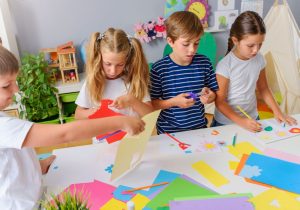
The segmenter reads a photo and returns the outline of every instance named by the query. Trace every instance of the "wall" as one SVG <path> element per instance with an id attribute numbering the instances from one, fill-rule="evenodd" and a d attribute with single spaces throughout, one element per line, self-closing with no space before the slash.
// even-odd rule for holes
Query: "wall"
<path id="1" fill-rule="evenodd" d="M 145 22 L 149 20 L 154 19 L 163 14 L 165 0 L 111 0 L 107 1 L 101 0 L 87 0 L 83 1 L 65 0 L 9 0 L 10 7 L 16 26 L 16 36 L 19 50 L 22 54 L 25 50 L 32 53 L 37 53 L 41 48 L 54 47 L 65 42 L 73 40 L 77 46 L 93 32 L 98 31 L 102 32 L 109 27 L 123 28 L 129 34 L 133 35 L 133 25 L 138 22 Z M 159 40 L 143 46 L 149 62 L 153 62 L 162 57 L 163 49 L 165 45 L 165 40 Z M 225 53 L 227 46 L 228 32 L 213 33 L 217 41 L 218 51 L 218 57 Z M 300 0 L 287 0 L 299 26 L 300 18 L 300 14 L 296 12 L 296 8 L 299 8 Z M 264 2 L 264 16 L 274 1 L 268 0 Z M 212 11 L 217 10 L 217 0 L 208 0 Z M 236 9 L 240 10 L 241 0 L 236 0 Z M 208 22 L 213 24 L 213 15 Z"/>

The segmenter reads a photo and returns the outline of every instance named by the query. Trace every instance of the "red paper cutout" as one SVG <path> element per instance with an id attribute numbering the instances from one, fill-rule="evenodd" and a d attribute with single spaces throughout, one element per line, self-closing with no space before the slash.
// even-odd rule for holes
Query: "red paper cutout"
<path id="1" fill-rule="evenodd" d="M 113 103 L 113 101 L 109 99 L 104 99 L 102 100 L 101 101 L 101 107 L 94 113 L 87 118 L 91 119 L 102 118 L 116 116 L 121 116 L 124 115 L 116 112 L 115 112 L 108 107 L 109 105 Z M 106 140 L 109 144 L 120 140 L 124 137 L 127 133 L 123 131 L 118 131 L 120 132 L 115 131 L 115 132 L 98 135 L 96 138 L 101 140 L 105 138 Z"/>

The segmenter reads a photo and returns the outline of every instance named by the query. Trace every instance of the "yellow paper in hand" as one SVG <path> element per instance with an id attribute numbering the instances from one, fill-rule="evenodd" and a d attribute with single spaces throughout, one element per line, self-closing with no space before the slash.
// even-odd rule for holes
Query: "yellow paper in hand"
<path id="1" fill-rule="evenodd" d="M 219 187 L 228 183 L 230 181 L 221 174 L 214 169 L 203 161 L 200 161 L 195 163 L 192 166 L 195 170 L 208 180 L 214 185 L 217 187 Z"/>

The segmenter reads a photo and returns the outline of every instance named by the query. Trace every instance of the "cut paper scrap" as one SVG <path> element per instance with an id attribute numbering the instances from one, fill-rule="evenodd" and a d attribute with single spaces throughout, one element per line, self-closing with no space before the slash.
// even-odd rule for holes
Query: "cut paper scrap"
<path id="1" fill-rule="evenodd" d="M 138 194 L 132 198 L 131 201 L 135 204 L 134 208 L 135 206 L 134 210 L 142 210 L 147 204 L 148 202 L 149 204 L 150 199 L 145 196 L 141 195 L 142 194 Z"/>
<path id="2" fill-rule="evenodd" d="M 266 148 L 263 153 L 268 156 L 269 156 L 280 159 L 300 164 L 300 156 L 295 155 L 287 153 L 277 150 L 270 148 Z"/>
<path id="3" fill-rule="evenodd" d="M 201 142 L 200 141 L 198 146 L 196 150 L 196 151 L 203 152 L 222 152 L 221 146 L 217 142 L 210 140 L 205 140 Z"/>
<path id="4" fill-rule="evenodd" d="M 243 169 L 240 171 L 239 175 L 250 178 L 250 179 L 276 187 L 285 190 L 295 193 L 300 193 L 300 164 L 290 162 L 255 153 L 251 153 L 248 158 L 245 164 Z"/>
<path id="5" fill-rule="evenodd" d="M 288 131 L 291 133 L 298 133 L 296 134 L 300 133 L 300 128 L 293 128 Z"/>
<path id="6" fill-rule="evenodd" d="M 248 142 L 239 142 L 241 143 L 236 143 L 235 146 L 230 145 L 226 146 L 228 147 L 228 152 L 230 153 L 239 159 L 241 158 L 243 154 L 250 154 L 252 152 L 258 153 L 262 153 L 262 151 L 261 151 L 250 143 Z"/>
<path id="7" fill-rule="evenodd" d="M 198 199 L 194 198 L 192 198 L 188 199 L 184 198 L 186 200 L 178 200 L 170 201 L 170 210 L 178 210 L 189 209 L 206 210 L 210 209 L 217 210 L 255 210 L 253 205 L 249 202 L 248 201 L 249 197 L 244 195 L 242 196 L 238 194 L 234 194 L 230 195 L 226 195 L 208 196 L 199 197 Z"/>
<path id="8" fill-rule="evenodd" d="M 122 210 L 127 209 L 127 207 L 126 203 L 125 203 L 114 198 L 111 198 L 107 203 L 100 208 L 100 210 Z"/>
<path id="9" fill-rule="evenodd" d="M 211 135 L 216 135 L 220 134 L 219 131 L 216 130 L 212 130 L 211 133 Z"/>
<path id="10" fill-rule="evenodd" d="M 293 210 L 300 209 L 300 203 L 297 199 L 300 195 L 281 190 L 275 188 L 271 188 L 256 196 L 248 200 L 252 202 L 255 207 L 256 210 Z"/>
<path id="11" fill-rule="evenodd" d="M 113 103 L 113 101 L 109 99 L 103 99 L 100 104 L 101 104 L 100 108 L 94 113 L 87 118 L 91 119 L 102 118 L 116 116 L 120 116 L 123 115 L 114 111 L 109 108 L 109 105 Z M 105 139 L 108 143 L 112 143 L 121 140 L 126 134 L 126 132 L 122 131 L 115 131 L 115 132 L 103 134 L 98 135 L 96 138 L 100 140 Z"/>
<path id="12" fill-rule="evenodd" d="M 88 206 L 90 210 L 97 210 L 109 200 L 113 197 L 112 193 L 115 189 L 115 187 L 105 183 L 95 180 L 94 182 L 86 183 L 73 184 L 71 185 L 66 189 L 63 191 L 69 191 L 74 194 L 75 192 L 78 196 L 80 194 L 88 196 L 83 200 L 87 200 L 87 206 Z"/>
<path id="13" fill-rule="evenodd" d="M 199 186 L 186 180 L 182 178 L 178 177 L 166 187 L 155 197 L 146 205 L 145 209 L 150 209 L 155 210 L 160 207 L 164 207 L 168 205 L 169 201 L 174 199 L 175 198 L 185 197 L 192 196 L 213 195 L 217 194 L 217 193 L 207 189 Z"/>
<path id="14" fill-rule="evenodd" d="M 214 185 L 217 187 L 220 187 L 224 185 L 229 183 L 229 180 L 226 178 L 221 174 L 203 161 L 201 161 L 194 163 L 192 166 L 197 172 L 209 181 Z"/>
<path id="15" fill-rule="evenodd" d="M 118 146 L 117 152 L 111 177 L 111 180 L 114 180 L 125 174 L 127 172 L 137 166 L 141 161 L 142 157 L 144 153 L 149 139 L 156 124 L 156 122 L 160 112 L 159 110 L 153 112 L 146 115 L 142 118 L 145 123 L 145 128 L 143 132 L 136 136 L 127 136 L 122 140 Z"/>

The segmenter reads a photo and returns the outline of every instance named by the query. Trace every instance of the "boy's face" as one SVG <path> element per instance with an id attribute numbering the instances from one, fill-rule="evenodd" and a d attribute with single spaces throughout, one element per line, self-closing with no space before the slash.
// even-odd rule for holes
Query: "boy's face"
<path id="1" fill-rule="evenodd" d="M 102 53 L 102 63 L 105 74 L 107 79 L 115 79 L 121 76 L 124 70 L 126 63 L 126 55 L 122 53 L 116 53 L 105 51 L 103 52 Z"/>
<path id="2" fill-rule="evenodd" d="M 191 63 L 194 56 L 197 51 L 197 49 L 199 45 L 201 35 L 198 35 L 200 36 L 191 39 L 189 38 L 180 36 L 177 40 L 173 41 L 172 39 L 168 37 L 167 40 L 168 44 L 172 47 L 173 51 L 170 56 L 177 64 L 185 66 L 185 65 L 189 65 Z"/>
<path id="3" fill-rule="evenodd" d="M 3 110 L 13 102 L 13 97 L 16 92 L 18 92 L 19 89 L 17 85 L 16 80 L 17 74 L 9 74 L 5 75 L 0 75 L 0 110 Z"/>
<path id="4" fill-rule="evenodd" d="M 238 41 L 239 40 L 235 37 L 232 37 L 232 40 L 234 44 L 236 47 L 234 51 L 235 55 L 241 59 L 243 60 L 247 60 L 256 56 L 260 49 L 264 40 L 265 36 L 264 34 L 257 34 L 253 35 L 245 35 L 242 40 Z"/>

